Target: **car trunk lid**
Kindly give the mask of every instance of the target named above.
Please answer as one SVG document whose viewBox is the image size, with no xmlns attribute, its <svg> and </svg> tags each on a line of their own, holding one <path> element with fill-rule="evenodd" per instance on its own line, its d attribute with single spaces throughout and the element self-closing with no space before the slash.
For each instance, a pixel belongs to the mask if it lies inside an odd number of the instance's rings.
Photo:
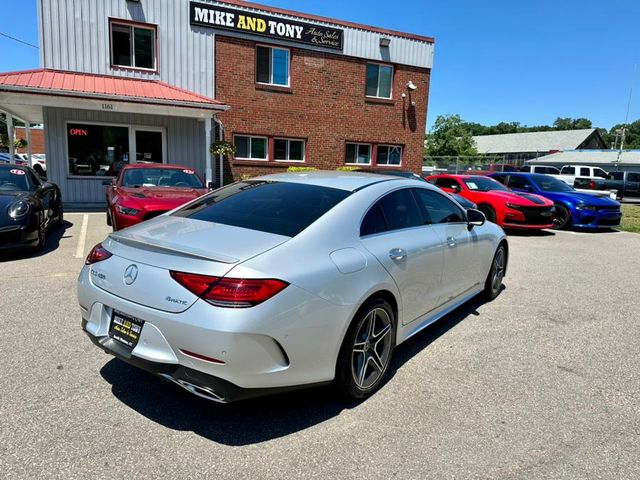
<svg viewBox="0 0 640 480">
<path fill-rule="evenodd" d="M 220 224 L 170 216 L 155 219 L 110 235 L 103 245 L 113 256 L 107 260 L 92 265 L 90 273 L 92 284 L 114 295 L 141 305 L 169 312 L 177 313 L 188 309 L 198 298 L 170 277 L 170 271 L 174 271 L 222 277 L 238 264 L 286 242 L 289 237 Z"/>
</svg>

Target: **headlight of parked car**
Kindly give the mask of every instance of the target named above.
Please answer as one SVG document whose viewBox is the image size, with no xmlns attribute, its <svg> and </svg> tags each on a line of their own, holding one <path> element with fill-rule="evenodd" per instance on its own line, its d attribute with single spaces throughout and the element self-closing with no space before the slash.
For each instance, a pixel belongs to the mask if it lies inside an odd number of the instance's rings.
<svg viewBox="0 0 640 480">
<path fill-rule="evenodd" d="M 132 208 L 125 207 L 118 205 L 117 204 L 116 209 L 120 214 L 131 216 L 136 216 L 140 211 L 140 210 Z"/>
<path fill-rule="evenodd" d="M 576 206 L 576 208 L 580 210 L 593 211 L 597 211 L 599 207 L 590 205 L 582 204 L 581 204 Z"/>
<path fill-rule="evenodd" d="M 506 205 L 507 208 L 518 210 L 522 208 L 524 208 L 520 205 L 518 205 L 510 203 L 507 202 Z"/>
<path fill-rule="evenodd" d="M 8 209 L 8 213 L 10 217 L 15 219 L 23 217 L 29 213 L 30 209 L 29 203 L 23 200 L 19 200 L 11 204 Z"/>
</svg>

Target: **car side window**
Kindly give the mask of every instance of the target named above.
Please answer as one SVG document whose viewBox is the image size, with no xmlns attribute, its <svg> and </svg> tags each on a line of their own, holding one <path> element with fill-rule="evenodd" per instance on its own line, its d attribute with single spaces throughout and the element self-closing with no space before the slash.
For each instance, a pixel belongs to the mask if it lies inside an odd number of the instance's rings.
<svg viewBox="0 0 640 480">
<path fill-rule="evenodd" d="M 640 174 L 638 173 L 628 173 L 628 178 L 626 179 L 630 182 L 640 182 Z"/>
<path fill-rule="evenodd" d="M 580 168 L 580 176 L 590 176 L 590 173 L 589 168 Z M 595 172 L 596 174 L 598 173 L 596 172 Z"/>
<path fill-rule="evenodd" d="M 437 178 L 435 182 L 435 185 L 441 188 L 446 188 L 453 189 L 460 188 L 459 184 L 456 179 L 451 178 L 443 177 L 441 178 Z"/>
<path fill-rule="evenodd" d="M 39 178 L 30 171 L 27 170 L 29 179 L 30 179 L 31 189 L 34 191 L 41 187 L 42 183 Z"/>
<path fill-rule="evenodd" d="M 606 179 L 610 178 L 609 177 L 609 176 L 604 170 L 597 168 L 595 169 L 594 170 L 594 176 Z"/>
<path fill-rule="evenodd" d="M 570 175 L 574 175 L 575 173 L 575 168 L 573 167 L 563 167 L 561 170 L 561 174 Z"/>
<path fill-rule="evenodd" d="M 518 176 L 510 176 L 508 183 L 508 186 L 513 189 L 521 189 L 523 190 L 527 188 L 527 186 L 531 185 L 530 181 L 524 177 Z"/>
<path fill-rule="evenodd" d="M 414 189 L 414 193 L 419 204 L 423 210 L 423 214 L 427 218 L 429 223 L 433 224 L 452 223 L 464 222 L 466 217 L 463 211 L 443 194 L 425 189 Z"/>
<path fill-rule="evenodd" d="M 382 211 L 387 227 L 389 231 L 425 225 L 423 218 L 410 189 L 402 189 L 388 194 L 378 202 Z"/>
<path fill-rule="evenodd" d="M 609 175 L 615 180 L 619 180 L 620 181 L 624 179 L 624 172 L 613 172 Z M 634 181 L 632 180 L 631 179 L 631 174 L 628 175 L 630 181 Z"/>
<path fill-rule="evenodd" d="M 503 184 L 506 184 L 507 182 L 507 175 L 494 175 L 491 177 Z"/>
<path fill-rule="evenodd" d="M 371 235 L 387 231 L 387 227 L 380 203 L 378 201 L 369 211 L 365 216 L 361 224 L 360 235 L 363 236 Z"/>
</svg>

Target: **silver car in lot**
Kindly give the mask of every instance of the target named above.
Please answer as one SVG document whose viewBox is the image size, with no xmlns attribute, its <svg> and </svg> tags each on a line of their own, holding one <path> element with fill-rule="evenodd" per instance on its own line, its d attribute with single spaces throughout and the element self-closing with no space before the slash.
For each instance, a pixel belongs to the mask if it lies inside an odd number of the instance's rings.
<svg viewBox="0 0 640 480">
<path fill-rule="evenodd" d="M 165 215 L 110 235 L 92 250 L 79 277 L 78 290 L 83 329 L 98 347 L 129 363 L 175 383 L 194 394 L 222 403 L 290 389 L 335 382 L 346 395 L 357 400 L 368 397 L 380 386 L 396 346 L 482 291 L 492 300 L 499 294 L 507 267 L 508 247 L 504 232 L 476 210 L 466 210 L 432 185 L 398 177 L 348 172 L 313 172 L 264 176 L 224 187 Z"/>
</svg>

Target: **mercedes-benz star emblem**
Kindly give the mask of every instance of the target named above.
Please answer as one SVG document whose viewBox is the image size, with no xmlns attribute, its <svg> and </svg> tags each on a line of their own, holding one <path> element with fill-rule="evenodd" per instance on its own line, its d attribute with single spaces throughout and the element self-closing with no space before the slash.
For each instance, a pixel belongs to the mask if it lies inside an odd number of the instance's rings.
<svg viewBox="0 0 640 480">
<path fill-rule="evenodd" d="M 138 274 L 138 268 L 136 265 L 132 264 L 126 268 L 124 275 L 124 281 L 126 285 L 131 285 L 136 281 Z"/>
</svg>

